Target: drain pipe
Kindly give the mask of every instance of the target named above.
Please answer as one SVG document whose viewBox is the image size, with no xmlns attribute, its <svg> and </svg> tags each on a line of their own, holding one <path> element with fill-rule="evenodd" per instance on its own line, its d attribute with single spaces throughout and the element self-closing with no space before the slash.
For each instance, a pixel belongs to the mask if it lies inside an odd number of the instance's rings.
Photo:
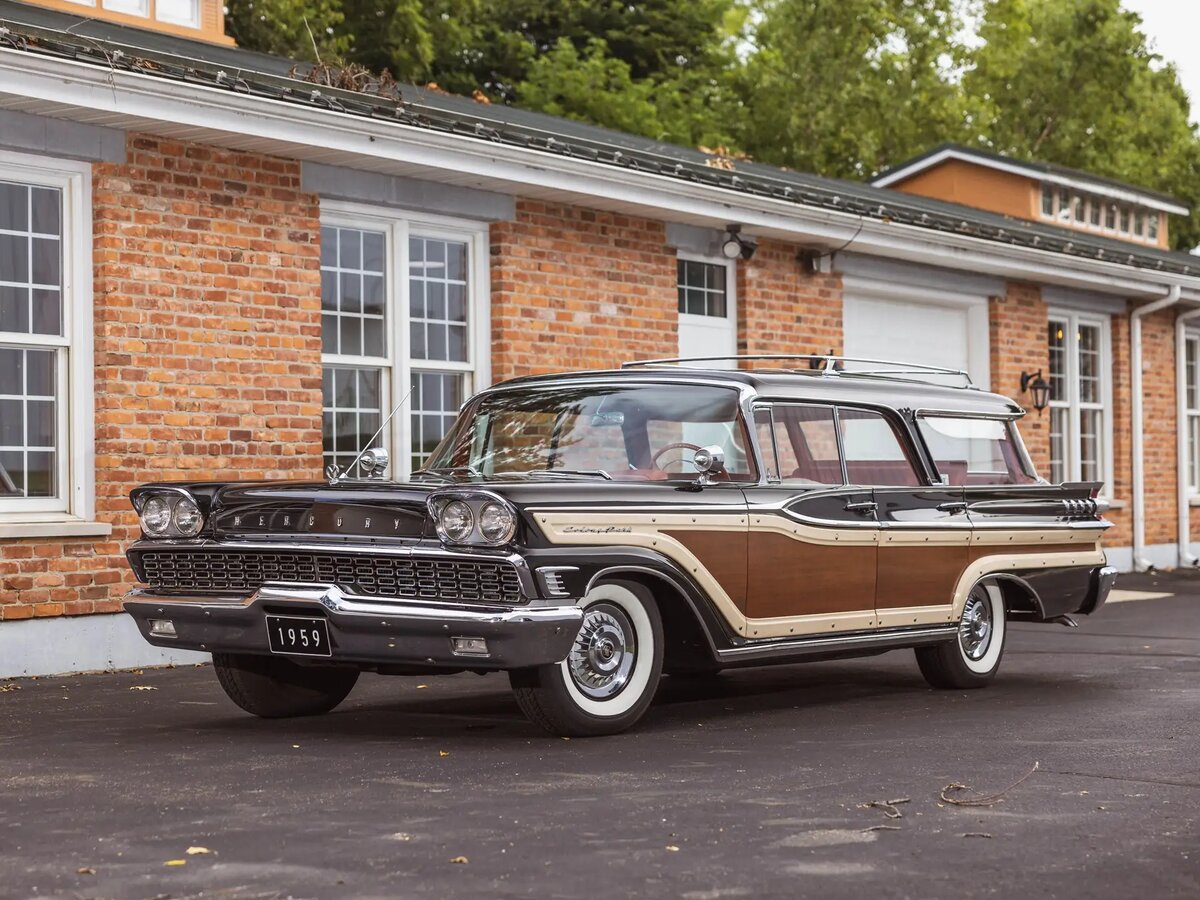
<svg viewBox="0 0 1200 900">
<path fill-rule="evenodd" d="M 1133 310 L 1130 317 L 1131 371 L 1132 457 L 1132 520 L 1133 529 L 1132 542 L 1132 567 L 1135 572 L 1147 571 L 1153 567 L 1144 555 L 1145 542 L 1143 387 L 1142 356 L 1142 320 L 1145 316 L 1173 305 L 1180 300 L 1181 287 L 1173 284 L 1164 297 Z"/>
<path fill-rule="evenodd" d="M 1188 465 L 1187 377 L 1186 364 L 1186 322 L 1200 316 L 1200 307 L 1179 314 L 1175 321 L 1175 335 L 1177 410 L 1177 545 L 1178 567 L 1194 567 L 1200 560 L 1190 552 L 1190 511 L 1188 491 Z"/>
</svg>

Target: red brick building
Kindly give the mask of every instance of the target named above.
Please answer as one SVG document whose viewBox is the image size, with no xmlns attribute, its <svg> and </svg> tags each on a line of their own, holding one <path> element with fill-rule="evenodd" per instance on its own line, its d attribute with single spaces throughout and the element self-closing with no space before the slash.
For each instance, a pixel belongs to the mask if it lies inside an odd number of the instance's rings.
<svg viewBox="0 0 1200 900">
<path fill-rule="evenodd" d="M 116 610 L 131 577 L 121 552 L 138 531 L 127 490 L 146 480 L 316 478 L 331 459 L 346 462 L 411 386 L 408 408 L 385 432 L 401 478 L 433 447 L 466 396 L 487 383 L 526 373 L 613 365 L 638 357 L 818 352 L 920 360 L 968 369 L 976 383 L 1030 403 L 1020 376 L 1041 372 L 1055 387 L 1051 409 L 1027 417 L 1021 429 L 1043 474 L 1062 480 L 1101 480 L 1114 505 L 1110 552 L 1120 566 L 1192 564 L 1191 507 L 1198 492 L 1196 423 L 1200 422 L 1200 340 L 1179 317 L 1200 303 L 1200 260 L 1160 248 L 1169 213 L 1160 215 L 1153 240 L 1120 231 L 1120 216 L 1160 200 L 1129 186 L 1088 185 L 1080 223 L 1058 218 L 1057 181 L 1046 220 L 968 207 L 891 188 L 830 181 L 409 87 L 393 98 L 349 93 L 295 79 L 288 61 L 0 0 L 0 241 L 0 676 L 142 664 L 161 660 Z M 1088 229 L 1090 205 L 1121 190 L 1116 230 Z M 731 225 L 755 251 L 733 261 L 720 254 Z M 1145 435 L 1139 441 L 1132 409 L 1140 396 Z"/>
</svg>

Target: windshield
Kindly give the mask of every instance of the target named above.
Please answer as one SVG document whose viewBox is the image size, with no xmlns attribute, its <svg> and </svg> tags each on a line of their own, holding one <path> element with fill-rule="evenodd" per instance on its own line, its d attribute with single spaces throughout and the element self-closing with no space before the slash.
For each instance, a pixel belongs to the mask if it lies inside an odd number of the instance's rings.
<svg viewBox="0 0 1200 900">
<path fill-rule="evenodd" d="M 696 449 L 716 445 L 724 452 L 726 474 L 716 478 L 742 482 L 757 480 L 735 389 L 694 385 L 653 385 L 587 386 L 557 385 L 493 393 L 470 405 L 431 457 L 425 471 L 477 477 L 514 476 L 545 478 L 565 475 L 628 480 L 694 479 L 697 475 L 693 462 Z"/>
<path fill-rule="evenodd" d="M 922 435 L 933 457 L 938 473 L 948 479 L 946 483 L 956 486 L 971 485 L 1010 485 L 1035 483 L 1037 479 L 1028 462 L 1014 425 L 1005 420 L 946 417 L 922 417 L 917 420 Z"/>
</svg>

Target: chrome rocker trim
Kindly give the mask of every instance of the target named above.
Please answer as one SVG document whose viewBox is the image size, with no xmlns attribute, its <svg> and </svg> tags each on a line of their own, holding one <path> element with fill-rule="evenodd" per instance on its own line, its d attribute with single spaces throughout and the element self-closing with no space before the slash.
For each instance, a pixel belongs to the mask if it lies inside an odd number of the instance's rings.
<svg viewBox="0 0 1200 900">
<path fill-rule="evenodd" d="M 333 652 L 332 661 L 370 666 L 409 665 L 480 669 L 511 669 L 559 662 L 566 658 L 582 621 L 582 611 L 575 605 L 531 607 L 451 606 L 408 602 L 380 602 L 378 598 L 356 597 L 330 585 L 299 585 L 271 583 L 250 594 L 203 595 L 138 588 L 127 593 L 122 608 L 133 617 L 146 641 L 157 646 L 204 651 L 270 654 L 264 621 L 267 613 L 321 617 L 327 620 Z M 489 649 L 486 656 L 455 654 L 451 639 L 461 637 L 486 639 Z M 150 619 L 171 619 L 178 635 L 174 638 L 150 634 Z"/>
</svg>

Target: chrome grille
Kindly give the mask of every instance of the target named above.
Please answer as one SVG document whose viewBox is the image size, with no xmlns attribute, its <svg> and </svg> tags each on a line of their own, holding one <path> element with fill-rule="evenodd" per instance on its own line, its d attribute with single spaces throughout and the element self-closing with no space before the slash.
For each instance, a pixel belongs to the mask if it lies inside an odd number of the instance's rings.
<svg viewBox="0 0 1200 900">
<path fill-rule="evenodd" d="M 512 603 L 524 600 L 517 569 L 510 563 L 499 561 L 474 561 L 363 554 L 298 552 L 199 550 L 195 551 L 161 550 L 140 553 L 138 560 L 145 584 L 164 589 L 208 591 L 253 591 L 268 582 L 333 584 L 352 594 L 409 599 Z"/>
</svg>

